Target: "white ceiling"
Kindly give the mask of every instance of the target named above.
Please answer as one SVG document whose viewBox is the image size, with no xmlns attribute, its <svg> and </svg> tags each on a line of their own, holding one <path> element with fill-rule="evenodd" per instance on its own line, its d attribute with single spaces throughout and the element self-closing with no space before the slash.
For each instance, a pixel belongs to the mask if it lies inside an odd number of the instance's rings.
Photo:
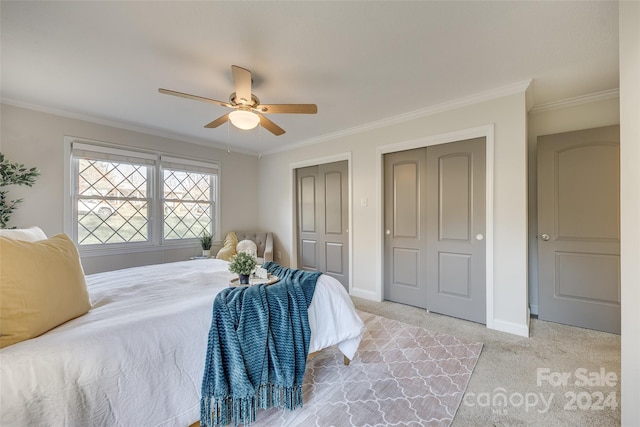
<svg viewBox="0 0 640 427">
<path fill-rule="evenodd" d="M 533 79 L 533 102 L 537 105 L 618 88 L 618 2 L 446 1 L 287 2 L 241 1 L 104 2 L 1 1 L 1 101 L 192 141 L 260 154 L 311 141 L 476 94 Z M 234 64 L 253 71 L 253 92 L 264 103 L 317 103 L 318 115 L 272 115 L 268 117 L 288 132 L 278 138 L 263 130 L 243 131 L 225 126 L 208 130 L 202 126 L 231 110 L 216 105 L 159 94 L 160 87 L 226 101 L 233 88 L 230 65 Z"/>
</svg>

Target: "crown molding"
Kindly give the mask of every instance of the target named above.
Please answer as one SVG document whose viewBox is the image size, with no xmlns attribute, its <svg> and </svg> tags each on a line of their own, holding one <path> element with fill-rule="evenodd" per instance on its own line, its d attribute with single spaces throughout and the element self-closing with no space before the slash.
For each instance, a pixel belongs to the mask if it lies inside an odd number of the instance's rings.
<svg viewBox="0 0 640 427">
<path fill-rule="evenodd" d="M 569 98 L 562 100 L 545 103 L 534 106 L 531 110 L 530 113 L 534 114 L 577 106 L 610 99 L 619 98 L 620 95 L 619 88 L 616 88 L 585 95 Z"/>
<path fill-rule="evenodd" d="M 609 99 L 619 98 L 620 94 L 618 88 L 547 103 L 537 105 L 530 107 L 533 98 L 531 95 L 533 83 L 532 78 L 491 90 L 456 99 L 432 106 L 339 131 L 304 140 L 298 143 L 268 151 L 260 154 L 253 151 L 233 149 L 224 144 L 209 140 L 199 139 L 150 127 L 145 127 L 129 123 L 110 120 L 79 113 L 23 102 L 8 98 L 0 98 L 0 103 L 41 112 L 89 122 L 97 124 L 194 144 L 221 150 L 260 157 L 316 144 L 372 130 L 421 118 L 510 95 L 525 92 L 527 100 L 527 110 L 532 114 L 572 107 Z"/>
<path fill-rule="evenodd" d="M 44 113 L 88 122 L 144 134 L 184 142 L 235 153 L 258 156 L 255 152 L 233 149 L 225 144 L 219 143 L 212 140 L 207 140 L 195 138 L 150 127 L 146 127 L 129 123 L 105 119 L 85 114 L 77 113 L 55 108 L 29 103 L 8 98 L 0 98 L 0 103 L 12 106 L 36 111 Z"/>
<path fill-rule="evenodd" d="M 358 134 L 364 132 L 421 118 L 464 107 L 499 98 L 519 93 L 527 92 L 532 83 L 532 79 L 529 79 L 487 91 L 456 99 L 432 106 L 358 126 L 308 139 L 295 144 L 292 144 L 263 153 L 263 155 L 268 155 L 329 141 L 342 137 Z"/>
<path fill-rule="evenodd" d="M 528 79 L 500 87 L 449 101 L 421 109 L 405 113 L 362 125 L 304 140 L 297 143 L 259 153 L 234 149 L 233 152 L 261 157 L 265 155 L 273 154 L 316 144 L 376 129 L 434 115 L 444 112 L 519 93 L 526 93 L 528 101 L 532 98 L 530 95 L 533 79 Z M 0 102 L 15 106 L 103 125 L 196 144 L 227 151 L 230 151 L 228 146 L 209 140 L 202 140 L 147 127 L 104 119 L 91 116 L 23 102 L 5 98 L 0 98 Z M 532 113 L 539 106 L 531 109 Z"/>
</svg>

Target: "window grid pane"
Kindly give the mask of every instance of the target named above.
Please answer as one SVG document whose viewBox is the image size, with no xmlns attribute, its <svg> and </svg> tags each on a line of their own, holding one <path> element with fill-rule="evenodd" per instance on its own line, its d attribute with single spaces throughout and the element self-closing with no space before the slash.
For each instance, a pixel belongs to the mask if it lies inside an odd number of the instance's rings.
<svg viewBox="0 0 640 427">
<path fill-rule="evenodd" d="M 103 196 L 124 197 L 147 198 L 148 166 L 97 160 L 79 159 L 79 174 L 78 196 Z"/>
<path fill-rule="evenodd" d="M 77 241 L 79 245 L 89 245 L 149 241 L 149 205 L 150 201 L 147 197 L 150 170 L 149 166 L 108 161 L 85 159 L 78 159 L 77 230 Z"/>
<path fill-rule="evenodd" d="M 211 199 L 213 175 L 205 173 L 180 171 L 171 169 L 163 169 L 163 208 L 164 216 L 163 235 L 165 240 L 196 238 L 200 237 L 204 231 L 211 233 L 213 220 L 213 203 Z"/>
</svg>

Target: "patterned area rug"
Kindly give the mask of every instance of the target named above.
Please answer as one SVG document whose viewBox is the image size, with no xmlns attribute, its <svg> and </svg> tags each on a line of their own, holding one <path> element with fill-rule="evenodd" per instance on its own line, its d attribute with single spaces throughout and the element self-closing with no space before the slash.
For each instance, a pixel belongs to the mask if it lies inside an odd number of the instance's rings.
<svg viewBox="0 0 640 427">
<path fill-rule="evenodd" d="M 435 333 L 428 330 L 364 312 L 358 311 L 366 326 L 367 330 L 354 359 L 348 367 L 343 364 L 343 357 L 336 346 L 324 350 L 308 361 L 304 383 L 304 406 L 294 411 L 286 411 L 275 409 L 258 411 L 255 426 L 391 426 L 449 426 L 459 406 L 482 348 L 482 343 L 467 342 L 450 335 Z"/>
</svg>

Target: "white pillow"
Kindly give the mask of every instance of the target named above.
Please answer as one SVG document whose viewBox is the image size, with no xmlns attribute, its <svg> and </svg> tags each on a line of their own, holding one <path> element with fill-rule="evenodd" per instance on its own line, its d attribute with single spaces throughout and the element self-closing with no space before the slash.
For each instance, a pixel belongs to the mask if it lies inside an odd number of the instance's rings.
<svg viewBox="0 0 640 427">
<path fill-rule="evenodd" d="M 257 247 L 256 243 L 252 241 L 247 239 L 248 240 L 243 240 L 239 242 L 236 246 L 236 251 L 239 252 L 245 252 L 250 254 L 255 258 L 257 258 Z"/>
<path fill-rule="evenodd" d="M 41 228 L 34 226 L 29 228 L 21 229 L 0 229 L 0 236 L 16 240 L 28 242 L 34 242 L 47 239 L 46 235 Z"/>
</svg>

